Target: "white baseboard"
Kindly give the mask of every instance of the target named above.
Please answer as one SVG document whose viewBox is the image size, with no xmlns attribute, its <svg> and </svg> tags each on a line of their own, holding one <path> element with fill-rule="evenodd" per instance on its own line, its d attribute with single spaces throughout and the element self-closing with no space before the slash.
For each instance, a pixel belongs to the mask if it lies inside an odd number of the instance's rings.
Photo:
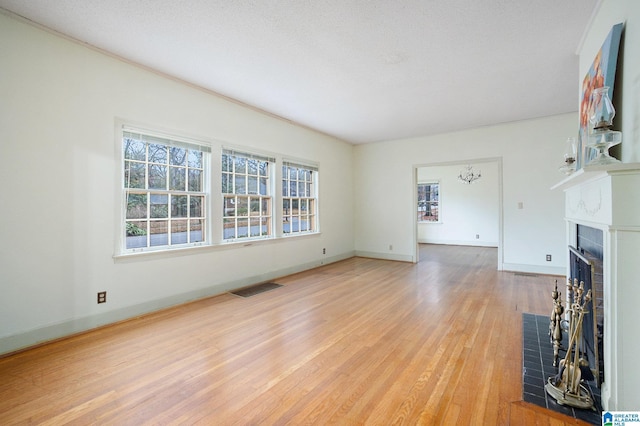
<svg viewBox="0 0 640 426">
<path fill-rule="evenodd" d="M 355 255 L 359 257 L 373 258 L 376 259 L 388 260 L 408 262 L 415 262 L 414 257 L 410 255 L 406 255 L 389 253 L 385 253 L 365 251 L 356 251 Z"/>
<path fill-rule="evenodd" d="M 418 243 L 427 244 L 452 245 L 472 246 L 485 247 L 498 247 L 498 243 L 490 241 L 470 240 L 444 240 L 431 239 L 427 240 L 418 240 Z"/>
<path fill-rule="evenodd" d="M 556 275 L 565 276 L 567 271 L 566 272 L 566 268 L 550 266 L 534 265 L 520 264 L 504 263 L 502 270 L 506 271 L 517 272 L 532 273 L 550 275 Z"/>
</svg>

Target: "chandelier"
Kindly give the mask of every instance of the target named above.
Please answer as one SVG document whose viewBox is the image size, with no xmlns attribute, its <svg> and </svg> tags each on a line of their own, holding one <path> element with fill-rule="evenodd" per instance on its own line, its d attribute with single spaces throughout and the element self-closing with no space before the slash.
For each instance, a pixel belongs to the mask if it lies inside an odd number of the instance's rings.
<svg viewBox="0 0 640 426">
<path fill-rule="evenodd" d="M 459 175 L 458 174 L 458 179 L 462 182 L 466 184 L 470 184 L 481 178 L 481 171 L 474 172 L 472 167 L 473 166 L 470 165 L 466 166 L 466 170 L 461 171 Z"/>
</svg>

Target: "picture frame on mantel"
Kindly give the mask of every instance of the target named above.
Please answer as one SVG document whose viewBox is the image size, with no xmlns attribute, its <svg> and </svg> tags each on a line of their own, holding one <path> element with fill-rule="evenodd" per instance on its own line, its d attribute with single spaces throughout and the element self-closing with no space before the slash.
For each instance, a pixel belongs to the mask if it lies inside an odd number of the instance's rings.
<svg viewBox="0 0 640 426">
<path fill-rule="evenodd" d="M 597 53 L 591 66 L 584 78 L 582 83 L 579 116 L 579 134 L 576 153 L 576 171 L 588 164 L 589 160 L 593 159 L 597 153 L 596 151 L 587 147 L 588 139 L 591 130 L 589 118 L 589 112 L 591 104 L 591 96 L 594 90 L 601 87 L 609 86 L 609 99 L 613 99 L 614 84 L 620 43 L 623 27 L 623 22 L 613 26 L 603 44 Z"/>
</svg>

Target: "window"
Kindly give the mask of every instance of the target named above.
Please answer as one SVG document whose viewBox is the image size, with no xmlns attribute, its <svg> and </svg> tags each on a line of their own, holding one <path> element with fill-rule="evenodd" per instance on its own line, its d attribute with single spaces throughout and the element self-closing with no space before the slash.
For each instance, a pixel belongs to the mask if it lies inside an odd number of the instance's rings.
<svg viewBox="0 0 640 426">
<path fill-rule="evenodd" d="M 206 229 L 207 223 L 207 214 L 206 209 L 208 197 L 207 188 L 208 175 L 207 166 L 210 147 L 184 141 L 180 141 L 124 130 L 122 142 L 124 165 L 124 244 L 125 251 L 149 250 L 207 243 Z"/>
<path fill-rule="evenodd" d="M 223 206 L 223 239 L 227 241 L 246 238 L 269 237 L 273 235 L 272 216 L 272 200 L 270 184 L 271 176 L 271 166 L 276 159 L 228 150 L 223 150 L 222 157 L 222 184 Z"/>
<path fill-rule="evenodd" d="M 317 232 L 317 199 L 316 190 L 317 168 L 311 166 L 292 163 L 284 162 L 282 168 L 283 223 L 283 234 L 296 234 Z"/>
<path fill-rule="evenodd" d="M 439 183 L 435 182 L 430 183 L 424 183 L 418 184 L 417 190 L 418 194 L 417 200 L 417 220 L 420 222 L 439 222 L 440 218 L 439 213 Z"/>
</svg>

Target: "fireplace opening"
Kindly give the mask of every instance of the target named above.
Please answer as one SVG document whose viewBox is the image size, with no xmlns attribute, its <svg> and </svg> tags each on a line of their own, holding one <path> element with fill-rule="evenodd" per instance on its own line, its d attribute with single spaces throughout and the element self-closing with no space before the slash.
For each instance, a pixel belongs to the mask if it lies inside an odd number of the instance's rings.
<svg viewBox="0 0 640 426">
<path fill-rule="evenodd" d="M 585 291 L 592 290 L 592 299 L 590 308 L 585 315 L 583 323 L 583 346 L 586 358 L 593 372 L 598 388 L 604 381 L 604 368 L 603 345 L 604 321 L 603 272 L 603 234 L 602 230 L 582 225 L 577 225 L 577 248 L 569 246 L 570 276 L 571 283 L 577 279 L 578 283 L 583 282 Z"/>
</svg>

